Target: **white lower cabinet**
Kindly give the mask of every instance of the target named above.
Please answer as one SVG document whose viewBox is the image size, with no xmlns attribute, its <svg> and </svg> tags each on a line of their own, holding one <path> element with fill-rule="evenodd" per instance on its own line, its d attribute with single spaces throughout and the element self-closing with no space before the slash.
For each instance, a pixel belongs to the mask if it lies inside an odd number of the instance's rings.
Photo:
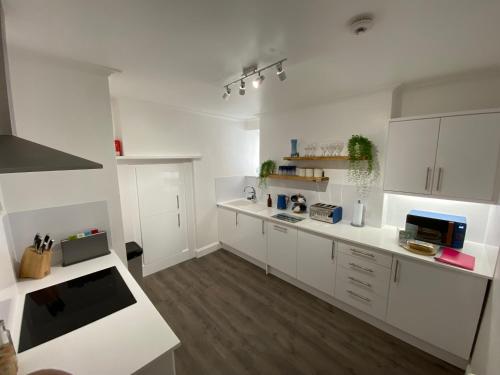
<svg viewBox="0 0 500 375">
<path fill-rule="evenodd" d="M 267 248 L 267 229 L 266 231 L 267 224 L 265 220 L 230 210 L 219 208 L 218 211 L 219 238 L 221 242 L 245 254 L 262 262 L 266 262 Z"/>
<path fill-rule="evenodd" d="M 268 227 L 268 264 L 272 267 L 292 277 L 297 278 L 297 243 L 298 229 L 269 222 Z"/>
<path fill-rule="evenodd" d="M 344 243 L 340 243 L 339 248 L 335 286 L 335 292 L 334 296 L 338 299 L 364 312 L 374 316 L 384 321 L 386 315 L 387 301 L 389 286 L 389 282 L 391 271 L 389 262 L 387 268 L 387 255 L 378 253 L 367 249 L 349 246 Z"/>
<path fill-rule="evenodd" d="M 218 219 L 219 237 L 219 241 L 236 249 L 238 245 L 238 240 L 236 231 L 237 225 L 237 212 L 231 210 L 220 208 L 218 210 Z"/>
<path fill-rule="evenodd" d="M 391 279 L 387 319 L 388 323 L 412 335 L 465 359 L 469 358 L 483 303 L 487 284 L 487 280 L 444 268 L 395 257 Z"/>
<path fill-rule="evenodd" d="M 237 227 L 236 232 L 238 239 L 236 248 L 246 254 L 262 262 L 266 262 L 267 249 L 266 230 L 267 223 L 263 220 L 249 215 L 239 214 L 237 220 Z"/>
<path fill-rule="evenodd" d="M 336 263 L 335 250 L 335 240 L 327 238 L 301 231 L 298 231 L 297 259 L 297 279 L 325 293 L 333 296 L 334 283 Z"/>
</svg>

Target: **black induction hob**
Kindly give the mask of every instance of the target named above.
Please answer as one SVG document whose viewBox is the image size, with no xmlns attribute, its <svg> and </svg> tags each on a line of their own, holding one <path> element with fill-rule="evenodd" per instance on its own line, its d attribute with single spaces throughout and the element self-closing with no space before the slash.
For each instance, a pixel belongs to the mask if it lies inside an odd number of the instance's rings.
<svg viewBox="0 0 500 375">
<path fill-rule="evenodd" d="M 120 275 L 116 267 L 112 267 L 26 294 L 21 329 L 18 352 L 22 352 L 82 327 L 135 303 L 135 299 Z"/>
</svg>

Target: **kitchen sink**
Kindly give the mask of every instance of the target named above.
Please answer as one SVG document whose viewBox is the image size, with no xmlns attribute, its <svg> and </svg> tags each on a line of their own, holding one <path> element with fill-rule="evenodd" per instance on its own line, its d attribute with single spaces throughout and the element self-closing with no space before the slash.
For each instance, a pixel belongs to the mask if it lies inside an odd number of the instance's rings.
<svg viewBox="0 0 500 375">
<path fill-rule="evenodd" d="M 266 207 L 260 204 L 244 199 L 238 199 L 240 200 L 230 201 L 232 202 L 227 202 L 227 205 L 243 209 L 249 211 L 253 212 L 257 212 L 265 209 Z"/>
</svg>

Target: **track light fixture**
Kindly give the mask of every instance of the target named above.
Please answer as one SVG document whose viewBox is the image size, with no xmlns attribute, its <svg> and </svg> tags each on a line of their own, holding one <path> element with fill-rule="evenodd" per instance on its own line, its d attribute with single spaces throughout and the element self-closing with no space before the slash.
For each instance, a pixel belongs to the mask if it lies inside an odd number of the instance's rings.
<svg viewBox="0 0 500 375">
<path fill-rule="evenodd" d="M 258 74 L 258 76 L 252 83 L 254 88 L 258 89 L 264 80 L 265 78 L 265 76 L 261 75 L 260 71 Z"/>
<path fill-rule="evenodd" d="M 230 86 L 239 82 L 240 83 L 239 90 L 239 95 L 245 95 L 246 90 L 245 79 L 255 75 L 258 75 L 252 82 L 253 88 L 259 88 L 262 84 L 266 76 L 260 73 L 270 68 L 276 66 L 277 70 L 277 75 L 281 82 L 286 79 L 286 74 L 283 68 L 283 62 L 288 59 L 283 59 L 281 60 L 257 70 L 257 65 L 250 66 L 243 69 L 243 73 L 241 77 L 235 80 L 224 85 L 225 91 L 222 96 L 224 100 L 228 100 L 230 96 L 231 90 Z"/>
<path fill-rule="evenodd" d="M 277 66 L 277 74 L 280 80 L 280 81 L 284 81 L 286 78 L 286 74 L 284 70 L 283 71 L 282 63 L 278 63 Z"/>
<path fill-rule="evenodd" d="M 225 92 L 224 92 L 222 97 L 224 100 L 228 100 L 231 94 L 231 90 L 229 86 L 226 86 L 226 88 Z"/>
</svg>

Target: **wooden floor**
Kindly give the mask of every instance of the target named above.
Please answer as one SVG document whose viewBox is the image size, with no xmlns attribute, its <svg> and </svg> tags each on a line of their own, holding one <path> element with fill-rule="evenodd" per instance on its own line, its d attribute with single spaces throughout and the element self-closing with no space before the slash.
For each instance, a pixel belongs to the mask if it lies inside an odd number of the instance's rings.
<svg viewBox="0 0 500 375">
<path fill-rule="evenodd" d="M 190 260 L 145 278 L 145 291 L 182 342 L 182 346 L 175 352 L 177 375 L 212 374 L 250 374 L 254 375 L 265 374 L 413 374 L 417 375 L 446 374 L 463 374 L 464 372 L 405 343 L 271 275 L 267 276 L 263 270 L 224 250 L 220 250 L 202 258 Z"/>
</svg>

